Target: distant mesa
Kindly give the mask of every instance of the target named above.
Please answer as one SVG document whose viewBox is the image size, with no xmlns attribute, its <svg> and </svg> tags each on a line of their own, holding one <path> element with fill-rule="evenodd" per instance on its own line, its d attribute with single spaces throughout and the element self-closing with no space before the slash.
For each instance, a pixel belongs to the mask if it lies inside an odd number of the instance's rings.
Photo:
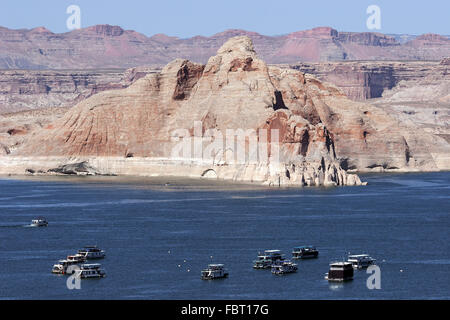
<svg viewBox="0 0 450 320">
<path fill-rule="evenodd" d="M 171 43 L 171 42 L 179 40 L 179 38 L 177 37 L 172 37 L 165 34 L 160 33 L 158 34 L 153 35 L 150 39 L 156 41 L 163 43 Z"/>
<path fill-rule="evenodd" d="M 39 33 L 54 34 L 51 31 L 46 28 L 42 26 L 41 27 L 37 27 L 33 29 L 30 30 L 30 32 L 35 33 Z"/>
<path fill-rule="evenodd" d="M 104 25 L 98 25 L 86 28 L 85 30 L 89 32 L 94 32 L 99 35 L 106 36 L 111 36 L 116 37 L 120 36 L 125 32 L 121 27 L 108 25 Z"/>
<path fill-rule="evenodd" d="M 125 30 L 119 26 L 103 24 L 56 35 L 42 26 L 31 30 L 13 30 L 0 27 L 0 69 L 67 69 L 130 68 L 142 65 L 157 65 L 162 66 L 177 58 L 182 58 L 201 63 L 205 63 L 229 38 L 237 36 L 247 36 L 251 38 L 258 53 L 266 61 L 272 64 L 287 63 L 362 60 L 430 60 L 439 61 L 448 56 L 450 49 L 450 41 L 447 36 L 428 34 L 417 37 L 408 35 L 388 35 L 372 32 L 343 32 L 326 26 L 274 36 L 268 36 L 246 30 L 232 29 L 217 33 L 209 37 L 199 36 L 183 39 L 162 34 L 156 34 L 150 37 L 131 30 Z M 57 37 L 58 41 L 53 41 Z"/>
</svg>

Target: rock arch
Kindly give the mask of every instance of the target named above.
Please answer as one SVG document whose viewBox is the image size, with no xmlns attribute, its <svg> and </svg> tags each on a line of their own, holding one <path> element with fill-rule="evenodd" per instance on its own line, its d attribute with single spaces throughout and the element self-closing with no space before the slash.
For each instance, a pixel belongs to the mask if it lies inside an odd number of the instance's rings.
<svg viewBox="0 0 450 320">
<path fill-rule="evenodd" d="M 210 178 L 212 179 L 217 178 L 217 173 L 212 169 L 207 169 L 209 170 L 205 170 L 202 174 L 201 177 L 206 178 Z"/>
</svg>

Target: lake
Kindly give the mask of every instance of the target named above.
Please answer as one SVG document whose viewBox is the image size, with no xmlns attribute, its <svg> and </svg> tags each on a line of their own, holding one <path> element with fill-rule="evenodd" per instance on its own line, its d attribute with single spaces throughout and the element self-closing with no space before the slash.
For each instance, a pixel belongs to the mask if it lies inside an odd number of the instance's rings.
<svg viewBox="0 0 450 320">
<path fill-rule="evenodd" d="M 225 184 L 209 181 L 104 177 L 80 178 L 59 177 L 47 178 L 0 178 L 0 299 L 450 299 L 450 172 L 439 173 L 375 174 L 362 176 L 370 185 L 362 187 L 284 189 Z M 108 276 L 98 280 L 82 280 L 80 290 L 69 290 L 66 285 L 67 277 L 50 274 L 53 264 L 87 245 L 97 245 L 106 251 L 107 257 L 100 261 Z M 342 284 L 330 283 L 323 279 L 331 261 L 344 259 L 349 254 L 367 253 L 376 259 L 381 271 L 381 290 L 369 290 L 365 284 L 369 275 L 365 270 L 355 271 L 355 280 Z M 299 272 L 282 276 L 273 275 L 269 270 L 255 270 L 251 266 L 259 251 L 267 249 L 281 249 L 290 259 L 292 248 L 301 245 L 315 245 L 320 252 L 318 259 L 298 261 Z M 227 280 L 202 281 L 199 272 L 210 263 L 224 263 L 231 274 Z M 48 228 L 29 228 L 30 221 L 37 216 L 45 216 L 49 222 Z"/>
</svg>

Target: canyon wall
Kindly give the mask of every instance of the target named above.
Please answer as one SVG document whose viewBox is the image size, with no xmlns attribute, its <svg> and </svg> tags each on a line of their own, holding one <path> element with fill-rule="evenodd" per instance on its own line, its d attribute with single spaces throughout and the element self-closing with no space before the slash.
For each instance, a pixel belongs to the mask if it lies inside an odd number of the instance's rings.
<svg viewBox="0 0 450 320">
<path fill-rule="evenodd" d="M 125 30 L 118 26 L 98 25 L 61 34 L 55 34 L 43 27 L 36 28 L 29 30 L 25 29 L 15 30 L 0 27 L 0 69 L 80 69 L 127 68 L 143 65 L 155 65 L 162 66 L 176 58 L 182 58 L 204 63 L 232 36 L 247 36 L 251 38 L 257 51 L 264 60 L 273 64 L 286 63 L 358 60 L 440 60 L 450 55 L 450 39 L 446 36 L 428 34 L 416 37 L 410 37 L 408 41 L 400 41 L 394 36 L 368 32 L 359 33 L 341 32 L 328 27 L 321 27 L 278 36 L 267 36 L 243 30 L 228 30 L 209 37 L 199 36 L 185 39 L 159 34 L 149 37 L 131 30 Z"/>
<path fill-rule="evenodd" d="M 160 68 L 142 66 L 125 70 L 6 70 L 0 71 L 0 114 L 54 107 L 70 107 L 96 93 L 107 90 L 126 88 L 135 81 L 149 74 L 160 72 Z M 402 62 L 395 62 L 389 61 L 383 62 L 365 61 L 286 64 L 274 65 L 283 68 L 292 68 L 313 75 L 323 81 L 332 83 L 339 87 L 351 100 L 360 101 L 382 97 L 383 93 L 409 81 L 419 81 L 423 79 L 428 79 L 426 83 L 430 83 L 431 77 L 435 82 L 444 81 L 450 81 L 449 65 L 443 59 L 442 62 L 422 62 L 418 61 Z"/>
<path fill-rule="evenodd" d="M 438 81 L 450 81 L 450 75 L 449 66 L 445 64 L 445 60 L 441 61 L 410 61 L 406 62 L 394 61 L 385 61 L 381 62 L 373 61 L 329 62 L 315 63 L 303 63 L 284 65 L 303 72 L 313 74 L 321 80 L 333 83 L 343 90 L 350 99 L 358 101 L 369 99 L 382 97 L 384 92 L 393 88 L 403 81 L 418 81 L 422 79 L 433 77 Z"/>
<path fill-rule="evenodd" d="M 0 114 L 31 110 L 42 109 L 54 107 L 71 107 L 77 103 L 101 91 L 124 88 L 145 75 L 154 72 L 151 68 L 141 67 L 125 70 L 12 70 L 0 70 Z"/>
</svg>

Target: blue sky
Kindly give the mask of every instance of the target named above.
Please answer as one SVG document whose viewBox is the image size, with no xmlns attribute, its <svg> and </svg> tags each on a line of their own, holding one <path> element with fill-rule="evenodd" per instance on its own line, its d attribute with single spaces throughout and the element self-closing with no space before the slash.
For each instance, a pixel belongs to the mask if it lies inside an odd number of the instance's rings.
<svg viewBox="0 0 450 320">
<path fill-rule="evenodd" d="M 330 26 L 340 31 L 371 31 L 366 28 L 367 15 L 366 10 L 369 5 L 378 5 L 381 9 L 381 33 L 401 33 L 416 34 L 431 33 L 450 34 L 450 1 L 446 0 L 409 1 L 405 0 L 343 0 L 339 1 L 317 0 L 240 0 L 162 0 L 158 1 L 146 0 L 1 0 L 0 9 L 0 26 L 16 29 L 44 26 L 54 32 L 66 32 L 67 7 L 72 4 L 80 5 L 82 27 L 98 24 L 106 24 L 119 25 L 126 29 L 132 29 L 150 36 L 157 33 L 163 33 L 184 38 L 199 35 L 210 35 L 232 28 L 243 29 L 269 35 L 275 35 L 322 26 Z"/>
</svg>

